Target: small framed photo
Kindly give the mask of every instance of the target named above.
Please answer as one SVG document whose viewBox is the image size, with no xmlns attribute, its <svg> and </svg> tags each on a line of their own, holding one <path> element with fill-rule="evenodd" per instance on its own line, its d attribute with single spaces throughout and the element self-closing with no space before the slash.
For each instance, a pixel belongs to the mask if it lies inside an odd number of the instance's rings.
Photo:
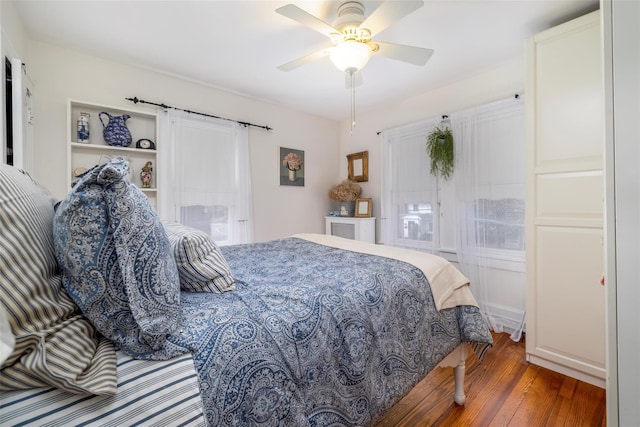
<svg viewBox="0 0 640 427">
<path fill-rule="evenodd" d="M 357 198 L 355 205 L 355 217 L 363 218 L 367 218 L 371 217 L 372 209 L 372 198 Z"/>
</svg>

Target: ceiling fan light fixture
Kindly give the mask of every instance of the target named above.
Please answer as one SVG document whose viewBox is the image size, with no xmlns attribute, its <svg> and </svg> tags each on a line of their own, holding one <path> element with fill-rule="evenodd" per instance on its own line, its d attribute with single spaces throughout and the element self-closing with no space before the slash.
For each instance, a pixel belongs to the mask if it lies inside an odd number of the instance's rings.
<svg viewBox="0 0 640 427">
<path fill-rule="evenodd" d="M 390 24 L 416 10 L 424 4 L 424 0 L 398 1 L 386 0 L 367 17 L 364 16 L 364 0 L 344 0 L 338 9 L 338 17 L 332 26 L 294 5 L 290 4 L 276 9 L 277 13 L 294 20 L 330 38 L 334 46 L 303 57 L 278 67 L 285 72 L 311 61 L 328 55 L 335 66 L 349 77 L 351 113 L 351 135 L 355 124 L 355 85 L 356 76 L 366 65 L 373 54 L 384 56 L 401 61 L 423 66 L 432 54 L 432 50 L 390 43 L 374 42 L 371 38 L 387 28 Z"/>
<path fill-rule="evenodd" d="M 330 59 L 337 68 L 344 72 L 350 69 L 355 69 L 355 72 L 360 71 L 368 62 L 372 54 L 370 47 L 366 44 L 357 41 L 347 40 L 337 45 L 330 53 Z"/>
</svg>

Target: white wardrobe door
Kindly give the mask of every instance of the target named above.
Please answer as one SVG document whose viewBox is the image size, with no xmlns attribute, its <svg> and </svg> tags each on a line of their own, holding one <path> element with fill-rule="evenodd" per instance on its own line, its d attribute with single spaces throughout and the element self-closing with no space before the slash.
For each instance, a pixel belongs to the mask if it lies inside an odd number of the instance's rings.
<svg viewBox="0 0 640 427">
<path fill-rule="evenodd" d="M 605 290 L 599 283 L 604 270 L 603 225 L 603 204 L 604 192 L 603 165 L 604 133 L 602 59 L 598 11 L 539 34 L 528 42 L 528 78 L 527 99 L 531 101 L 528 106 L 527 223 L 527 356 L 530 361 L 600 386 L 604 386 L 605 370 Z"/>
</svg>

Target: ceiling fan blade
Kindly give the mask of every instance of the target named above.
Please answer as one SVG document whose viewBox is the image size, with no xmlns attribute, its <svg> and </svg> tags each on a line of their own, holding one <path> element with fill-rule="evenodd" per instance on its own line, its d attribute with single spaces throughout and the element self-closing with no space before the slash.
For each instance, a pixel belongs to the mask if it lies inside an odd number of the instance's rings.
<svg viewBox="0 0 640 427">
<path fill-rule="evenodd" d="M 362 73 L 363 72 L 359 71 L 358 72 L 354 74 L 354 82 L 353 87 L 358 87 L 362 85 L 363 83 Z M 352 88 L 352 84 L 351 77 L 349 74 L 345 74 L 345 88 L 349 90 Z"/>
<path fill-rule="evenodd" d="M 313 53 L 296 59 L 287 63 L 281 65 L 276 68 L 282 71 L 290 71 L 312 61 L 323 58 L 329 55 L 333 47 L 329 47 Z"/>
<path fill-rule="evenodd" d="M 421 66 L 426 64 L 434 52 L 432 49 L 423 48 L 391 43 L 379 42 L 372 42 L 378 46 L 378 50 L 374 51 L 374 55 L 378 55 L 397 60 Z"/>
<path fill-rule="evenodd" d="M 292 4 L 288 4 L 275 10 L 277 13 L 296 21 L 330 38 L 332 34 L 340 33 L 340 32 L 327 23 Z"/>
<path fill-rule="evenodd" d="M 421 0 L 414 0 L 412 1 L 386 1 L 374 11 L 371 14 L 359 27 L 369 29 L 372 37 L 385 29 L 396 21 L 402 18 L 423 6 L 424 2 Z"/>
</svg>

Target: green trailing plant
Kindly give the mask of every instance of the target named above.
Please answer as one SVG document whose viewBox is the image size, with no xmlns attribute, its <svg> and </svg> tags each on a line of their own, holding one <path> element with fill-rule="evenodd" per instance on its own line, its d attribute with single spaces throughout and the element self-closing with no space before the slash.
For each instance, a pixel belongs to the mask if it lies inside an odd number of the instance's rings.
<svg viewBox="0 0 640 427">
<path fill-rule="evenodd" d="M 453 134 L 449 128 L 441 129 L 437 126 L 427 137 L 426 149 L 431 159 L 431 174 L 435 176 L 439 174 L 445 179 L 449 178 L 453 171 L 454 165 L 454 157 Z"/>
</svg>

